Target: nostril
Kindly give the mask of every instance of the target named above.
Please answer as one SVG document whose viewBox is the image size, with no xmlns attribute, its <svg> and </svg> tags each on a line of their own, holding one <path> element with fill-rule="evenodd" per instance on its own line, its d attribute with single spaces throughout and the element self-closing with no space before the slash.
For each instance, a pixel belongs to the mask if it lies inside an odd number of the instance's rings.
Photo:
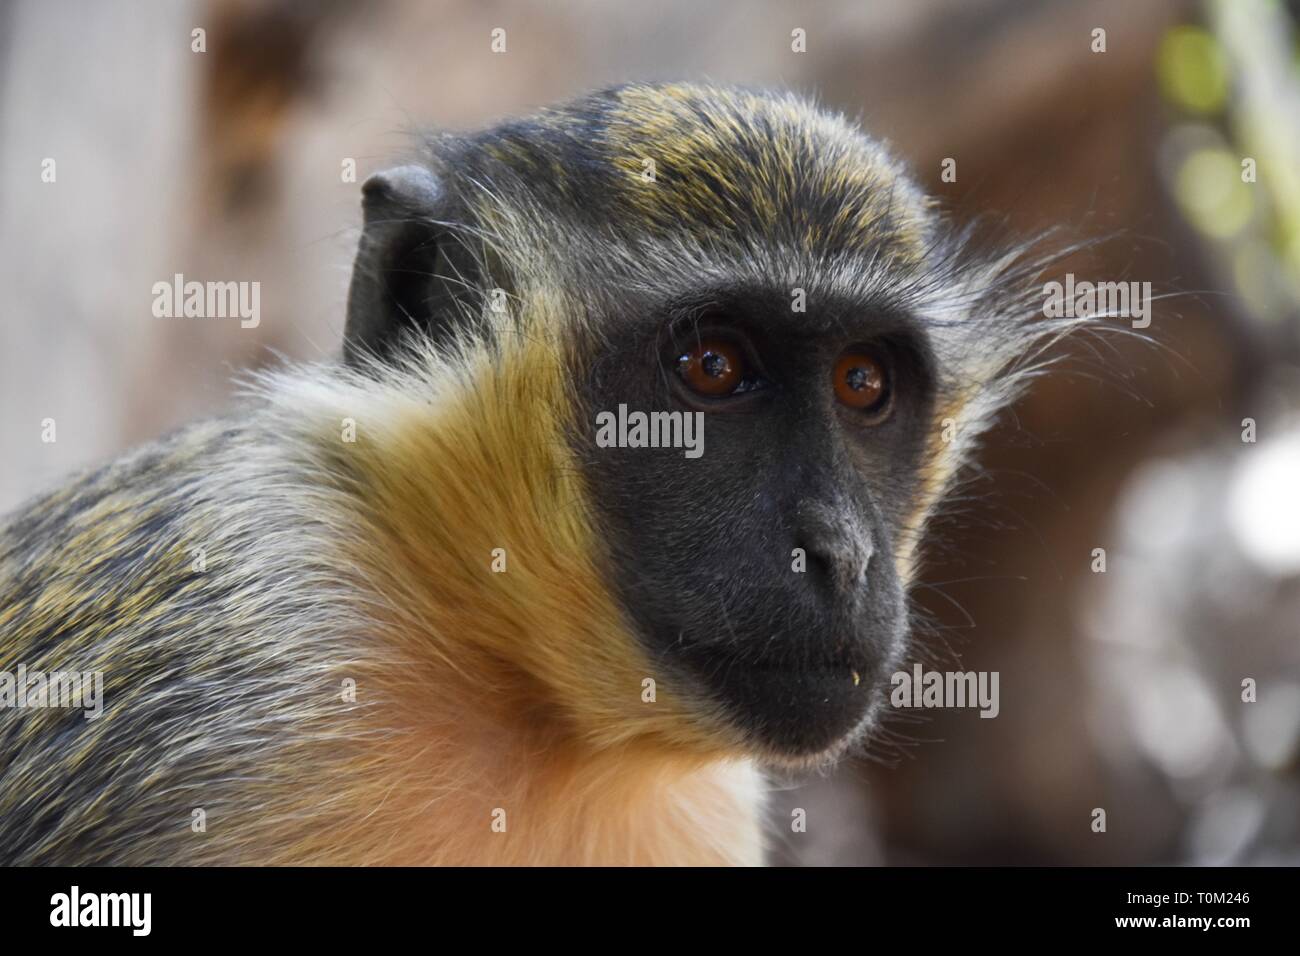
<svg viewBox="0 0 1300 956">
<path fill-rule="evenodd" d="M 805 547 L 807 559 L 807 572 L 818 585 L 831 586 L 834 581 L 834 560 L 819 549 L 812 547 Z"/>
<path fill-rule="evenodd" d="M 868 567 L 873 550 L 870 538 L 856 539 L 845 536 L 829 536 L 825 538 L 812 538 L 803 545 L 807 558 L 807 572 L 817 585 L 847 594 L 862 586 L 866 578 Z"/>
</svg>

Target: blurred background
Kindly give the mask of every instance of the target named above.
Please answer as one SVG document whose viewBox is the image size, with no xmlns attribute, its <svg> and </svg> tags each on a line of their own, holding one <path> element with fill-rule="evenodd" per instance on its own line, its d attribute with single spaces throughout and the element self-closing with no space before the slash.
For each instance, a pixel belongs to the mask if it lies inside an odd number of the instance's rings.
<svg viewBox="0 0 1300 956">
<path fill-rule="evenodd" d="M 0 3 L 0 512 L 53 481 L 191 419 L 223 410 L 236 369 L 336 354 L 359 215 L 359 182 L 403 153 L 415 126 L 471 127 L 624 79 L 705 79 L 808 91 L 885 138 L 958 220 L 987 216 L 1020 232 L 1062 225 L 1071 235 L 1111 237 L 1086 258 L 1061 265 L 1080 279 L 1150 281 L 1156 294 L 1149 342 L 1118 336 L 1070 344 L 1061 372 L 1042 380 L 990 438 L 962 505 L 940 521 L 917 595 L 929 665 L 1000 672 L 1001 715 L 990 721 L 967 709 L 891 723 L 868 756 L 825 776 L 784 781 L 773 801 L 773 832 L 787 832 L 792 807 L 807 810 L 808 829 L 776 841 L 774 860 L 794 864 L 1300 863 L 1300 64 L 1296 1 L 887 0 L 816 2 L 300 2 L 281 0 L 10 0 Z M 261 281 L 261 325 L 154 318 L 152 286 L 178 273 L 189 279 Z M 45 418 L 57 421 L 57 443 L 40 441 Z M 505 29 L 505 53 L 491 52 L 492 29 Z M 1106 832 L 1093 832 L 1093 808 L 1106 809 Z M 940 179 L 944 159 L 956 159 L 956 182 Z M 806 53 L 792 50 L 793 30 L 806 31 Z"/>
</svg>

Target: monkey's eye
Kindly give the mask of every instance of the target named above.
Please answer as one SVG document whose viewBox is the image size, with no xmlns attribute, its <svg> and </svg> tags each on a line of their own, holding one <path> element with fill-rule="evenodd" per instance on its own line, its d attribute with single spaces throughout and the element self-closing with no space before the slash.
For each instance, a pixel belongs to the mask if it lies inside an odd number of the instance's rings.
<svg viewBox="0 0 1300 956">
<path fill-rule="evenodd" d="M 747 363 L 743 350 L 738 345 L 721 338 L 703 338 L 681 353 L 676 362 L 678 374 L 687 387 L 699 395 L 712 398 L 720 398 L 750 390 L 758 384 L 747 375 Z"/>
<path fill-rule="evenodd" d="M 872 416 L 878 421 L 883 421 L 890 409 L 892 395 L 887 368 L 883 360 L 862 349 L 850 349 L 840 356 L 833 369 L 833 387 L 837 400 L 849 408 L 860 410 Z"/>
</svg>

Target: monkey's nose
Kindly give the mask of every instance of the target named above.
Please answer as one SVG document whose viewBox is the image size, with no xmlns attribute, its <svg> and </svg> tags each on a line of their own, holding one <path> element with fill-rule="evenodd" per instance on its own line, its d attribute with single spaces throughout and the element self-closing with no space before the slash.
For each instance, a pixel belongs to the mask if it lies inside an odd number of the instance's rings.
<svg viewBox="0 0 1300 956">
<path fill-rule="evenodd" d="M 872 536 L 868 529 L 858 527 L 855 522 L 832 523 L 819 520 L 805 522 L 800 538 L 807 556 L 808 570 L 813 579 L 812 584 L 828 591 L 839 600 L 856 600 L 865 585 L 869 563 L 875 551 Z"/>
</svg>

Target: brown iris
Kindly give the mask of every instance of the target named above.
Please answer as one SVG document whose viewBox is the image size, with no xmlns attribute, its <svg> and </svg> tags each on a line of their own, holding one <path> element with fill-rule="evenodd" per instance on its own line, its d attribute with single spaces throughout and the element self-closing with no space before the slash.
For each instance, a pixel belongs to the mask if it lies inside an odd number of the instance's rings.
<svg viewBox="0 0 1300 956">
<path fill-rule="evenodd" d="M 833 374 L 833 385 L 837 400 L 848 407 L 879 414 L 886 410 L 889 402 L 889 389 L 885 366 L 878 358 L 862 350 L 852 350 L 843 354 L 836 363 Z"/>
<path fill-rule="evenodd" d="M 741 349 L 729 342 L 719 339 L 704 339 L 699 341 L 689 350 L 681 354 L 677 361 L 678 372 L 685 384 L 696 393 L 709 397 L 724 397 L 735 391 L 745 379 L 745 362 Z"/>
</svg>

